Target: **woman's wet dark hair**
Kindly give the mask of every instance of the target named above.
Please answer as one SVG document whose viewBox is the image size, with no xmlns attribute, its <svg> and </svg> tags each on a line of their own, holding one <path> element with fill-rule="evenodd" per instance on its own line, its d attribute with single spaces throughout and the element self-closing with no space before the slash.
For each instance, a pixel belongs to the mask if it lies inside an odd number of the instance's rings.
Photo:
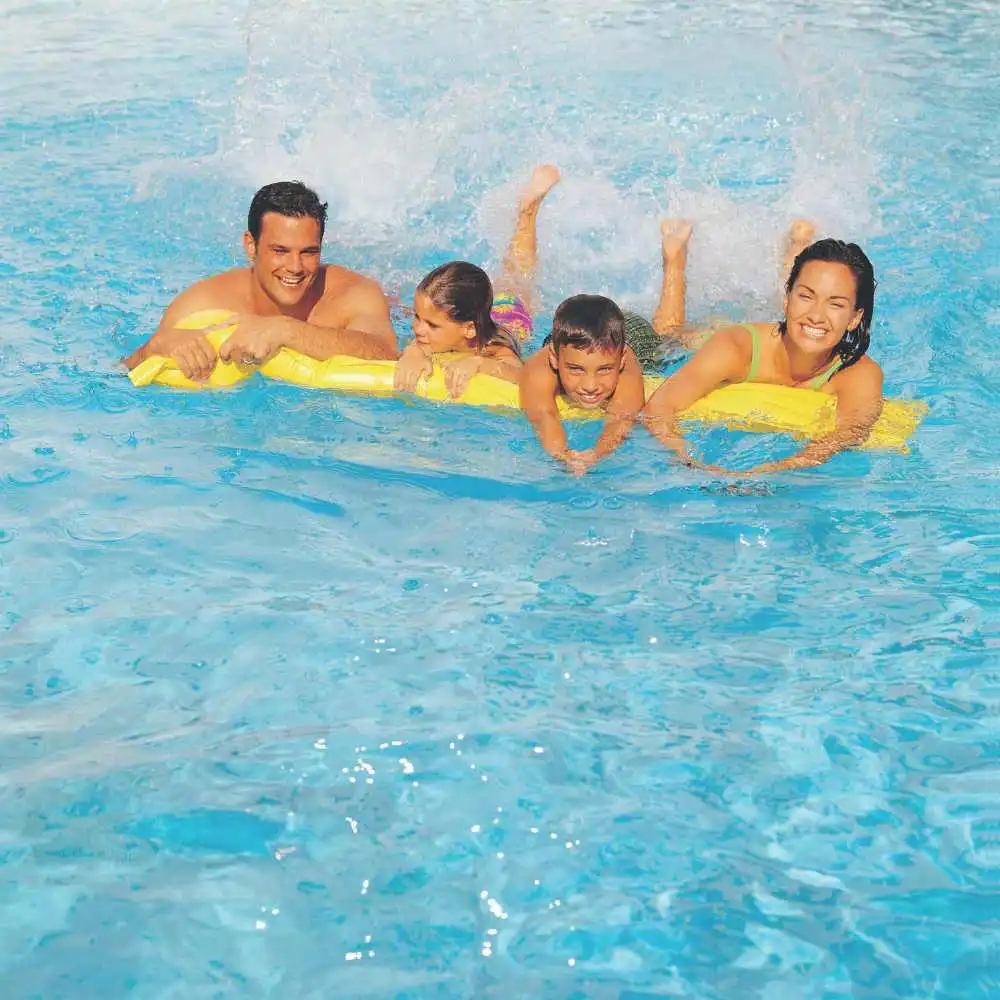
<svg viewBox="0 0 1000 1000">
<path fill-rule="evenodd" d="M 585 351 L 600 350 L 611 353 L 624 351 L 625 342 L 625 318 L 617 304 L 605 296 L 589 294 L 578 294 L 565 299 L 557 308 L 553 317 L 552 330 L 549 341 L 557 356 L 562 347 L 571 346 Z"/>
<path fill-rule="evenodd" d="M 494 296 L 492 284 L 486 272 L 477 266 L 464 261 L 453 261 L 439 266 L 426 275 L 416 289 L 423 293 L 454 322 L 461 323 L 473 322 L 476 333 L 474 345 L 477 351 L 481 351 L 498 336 L 498 327 L 491 315 Z"/>
<path fill-rule="evenodd" d="M 791 292 L 804 266 L 811 261 L 835 262 L 847 265 L 854 275 L 856 287 L 854 308 L 862 311 L 861 320 L 855 329 L 847 331 L 833 351 L 841 359 L 841 370 L 848 368 L 864 356 L 870 345 L 870 329 L 873 317 L 876 282 L 872 263 L 858 245 L 830 238 L 815 242 L 802 251 L 795 259 L 785 286 L 787 294 Z M 787 331 L 786 321 L 782 319 L 778 326 L 779 331 L 783 337 Z"/>
<path fill-rule="evenodd" d="M 282 181 L 266 185 L 258 190 L 252 200 L 249 210 L 247 228 L 255 242 L 259 240 L 263 215 L 269 211 L 283 216 L 297 218 L 309 217 L 316 220 L 320 227 L 320 240 L 323 236 L 327 215 L 327 203 L 320 201 L 318 195 L 300 181 Z"/>
</svg>

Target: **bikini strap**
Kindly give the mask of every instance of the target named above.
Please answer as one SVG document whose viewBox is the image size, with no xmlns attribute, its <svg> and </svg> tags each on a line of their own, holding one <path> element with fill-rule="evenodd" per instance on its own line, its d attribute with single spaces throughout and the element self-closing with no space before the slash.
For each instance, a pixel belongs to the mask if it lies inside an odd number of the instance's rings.
<svg viewBox="0 0 1000 1000">
<path fill-rule="evenodd" d="M 760 365 L 760 346 L 759 335 L 756 329 L 752 324 L 746 323 L 739 324 L 750 333 L 752 344 L 752 353 L 750 366 L 745 379 L 746 383 L 755 381 Z"/>
<path fill-rule="evenodd" d="M 842 363 L 842 359 L 838 358 L 826 369 L 807 383 L 805 387 L 811 389 L 819 389 L 824 385 L 840 370 Z"/>
</svg>

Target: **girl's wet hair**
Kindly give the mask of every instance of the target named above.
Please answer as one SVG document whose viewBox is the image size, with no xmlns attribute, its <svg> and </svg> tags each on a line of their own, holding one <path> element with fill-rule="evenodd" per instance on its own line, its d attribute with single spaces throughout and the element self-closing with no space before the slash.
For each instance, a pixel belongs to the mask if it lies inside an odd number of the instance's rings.
<svg viewBox="0 0 1000 1000">
<path fill-rule="evenodd" d="M 589 294 L 578 294 L 564 300 L 557 308 L 553 317 L 551 337 L 549 341 L 557 356 L 562 347 L 569 346 L 586 351 L 599 350 L 610 353 L 621 353 L 625 346 L 625 318 L 617 304 L 605 296 Z"/>
<path fill-rule="evenodd" d="M 499 329 L 491 315 L 494 296 L 492 284 L 486 272 L 477 266 L 464 261 L 452 261 L 435 268 L 418 284 L 417 291 L 423 293 L 454 322 L 461 323 L 473 322 L 476 334 L 474 344 L 477 351 L 481 351 L 498 337 Z"/>
<path fill-rule="evenodd" d="M 834 353 L 841 359 L 841 370 L 846 369 L 865 355 L 870 345 L 870 329 L 873 317 L 876 282 L 872 263 L 858 245 L 830 238 L 815 242 L 802 251 L 795 259 L 785 286 L 786 292 L 791 292 L 804 266 L 811 261 L 835 262 L 846 265 L 853 272 L 856 287 L 854 308 L 862 311 L 861 319 L 856 329 L 848 330 L 834 349 Z M 787 322 L 783 318 L 778 327 L 782 337 L 787 331 Z"/>
</svg>

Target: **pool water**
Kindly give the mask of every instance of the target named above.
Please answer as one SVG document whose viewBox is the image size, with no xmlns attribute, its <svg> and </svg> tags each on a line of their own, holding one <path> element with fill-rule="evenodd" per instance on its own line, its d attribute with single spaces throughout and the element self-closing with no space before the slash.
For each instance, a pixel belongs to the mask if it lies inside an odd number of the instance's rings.
<svg viewBox="0 0 1000 1000">
<path fill-rule="evenodd" d="M 794 3 L 567 0 L 494 4 L 188 3 L 51 0 L 9 7 L 0 80 L 0 686 L 0 980 L 5 998 L 653 998 L 995 998 L 1000 996 L 1000 723 L 997 405 L 1000 255 L 997 16 L 993 0 Z M 598 290 L 650 312 L 659 280 L 658 219 L 691 216 L 690 314 L 764 318 L 776 314 L 780 233 L 799 214 L 868 248 L 880 279 L 872 353 L 885 369 L 888 396 L 924 399 L 931 408 L 907 455 L 852 452 L 810 471 L 726 484 L 676 466 L 643 431 L 587 478 L 573 479 L 545 459 L 523 419 L 464 408 L 314 393 L 260 380 L 228 393 L 132 389 L 117 361 L 146 338 L 174 294 L 198 278 L 238 263 L 247 202 L 260 183 L 301 176 L 331 202 L 326 257 L 375 275 L 404 303 L 427 268 L 454 255 L 497 266 L 517 185 L 545 159 L 565 174 L 541 212 L 541 330 L 563 294 Z M 692 435 L 703 455 L 744 467 L 791 450 L 788 440 L 705 429 Z"/>
</svg>

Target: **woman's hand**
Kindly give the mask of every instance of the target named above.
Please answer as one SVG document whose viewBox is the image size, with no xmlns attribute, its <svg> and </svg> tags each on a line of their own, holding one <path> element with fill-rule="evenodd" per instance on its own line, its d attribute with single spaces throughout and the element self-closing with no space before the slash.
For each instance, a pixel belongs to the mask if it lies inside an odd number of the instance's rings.
<svg viewBox="0 0 1000 1000">
<path fill-rule="evenodd" d="M 394 374 L 393 387 L 396 391 L 414 392 L 420 379 L 429 377 L 433 370 L 432 360 L 429 354 L 425 354 L 415 342 L 411 342 L 403 351 L 397 360 Z"/>
<path fill-rule="evenodd" d="M 471 378 L 481 370 L 483 358 L 478 355 L 472 355 L 444 365 L 445 380 L 448 393 L 454 399 L 458 399 L 464 392 Z"/>
</svg>

